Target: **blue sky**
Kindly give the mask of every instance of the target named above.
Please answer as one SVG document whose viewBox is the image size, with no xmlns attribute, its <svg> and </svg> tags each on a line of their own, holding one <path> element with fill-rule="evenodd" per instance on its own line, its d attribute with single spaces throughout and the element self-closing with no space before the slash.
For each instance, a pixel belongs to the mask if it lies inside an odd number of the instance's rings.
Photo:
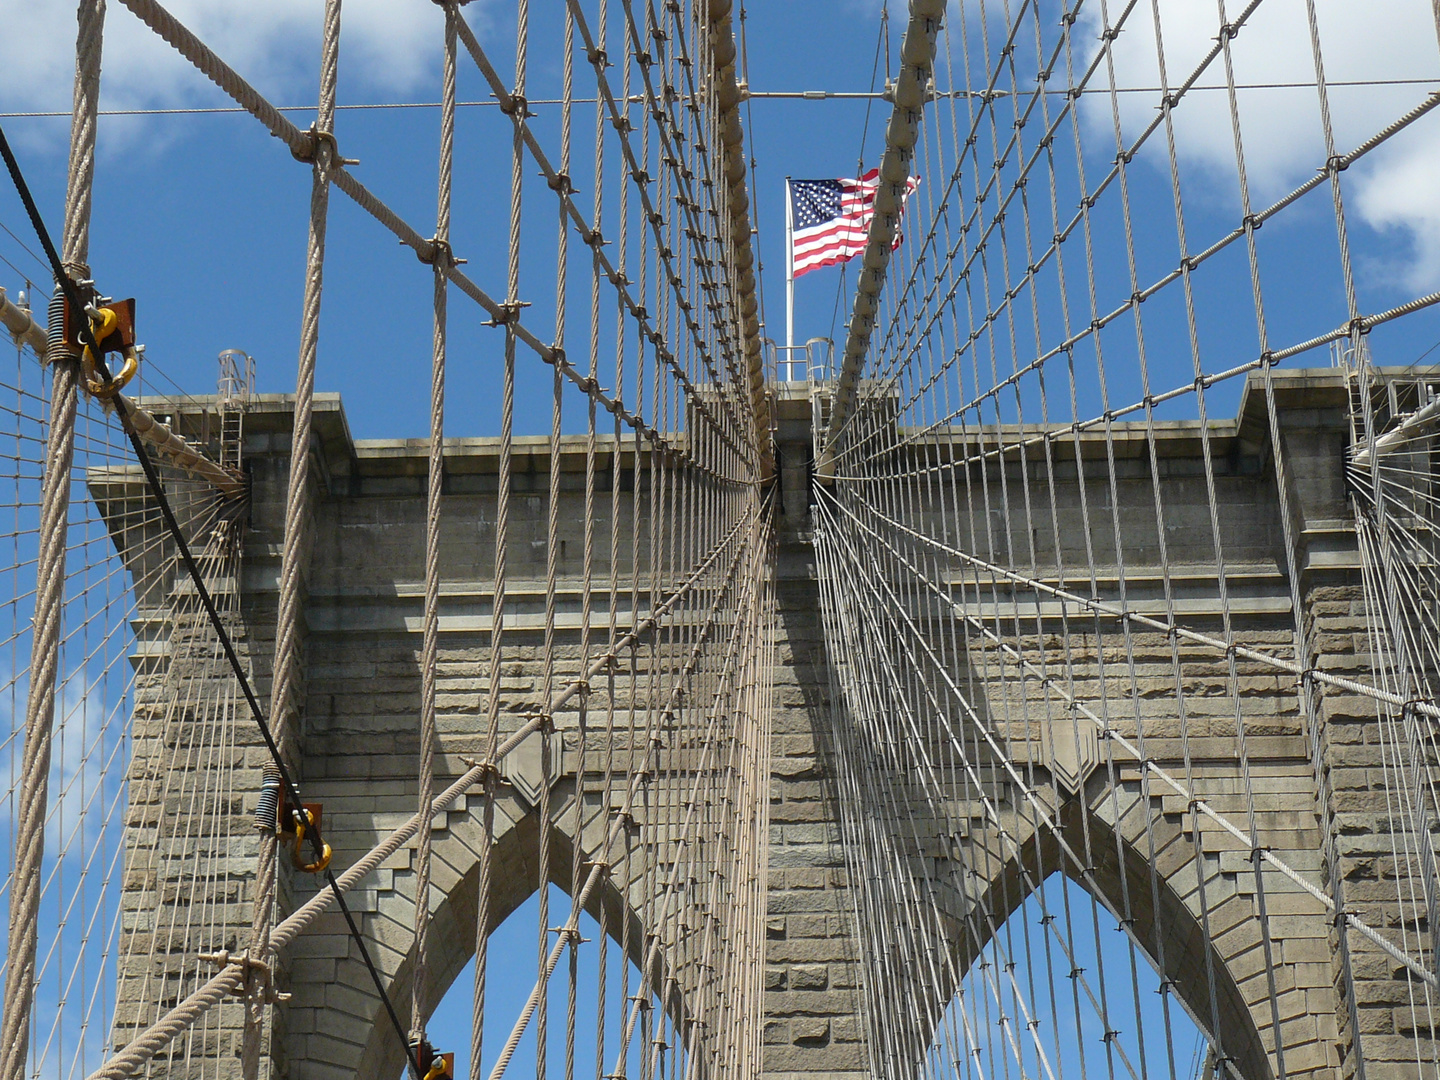
<svg viewBox="0 0 1440 1080">
<path fill-rule="evenodd" d="M 152 368 L 193 392 L 213 386 L 215 353 L 239 347 L 256 356 L 262 390 L 292 389 L 310 176 L 248 116 L 233 115 L 106 118 L 102 129 L 92 261 L 107 292 L 137 296 Z M 352 428 L 358 437 L 415 436 L 425 432 L 430 333 L 428 273 L 343 196 L 332 205 L 319 385 L 343 391 Z M 1440 284 L 1440 208 L 1424 179 L 1440 145 L 1433 116 L 1345 177 L 1363 310 L 1380 310 Z M 783 335 L 783 176 L 838 176 L 877 159 L 885 109 L 865 102 L 756 100 L 746 110 L 758 171 L 755 195 L 768 334 Z M 871 90 L 879 25 L 877 4 L 846 1 L 757 5 L 746 13 L 749 82 L 755 90 Z M 1272 222 L 1260 236 L 1273 341 L 1285 345 L 1343 321 L 1332 214 L 1323 188 Z M 341 103 L 438 100 L 434 66 L 439 13 L 419 1 L 386 9 L 356 4 L 341 64 Z M 457 147 L 455 248 L 472 276 L 496 296 L 502 294 L 509 123 L 491 106 L 462 109 Z M 424 233 L 433 221 L 437 112 L 419 110 L 345 111 L 336 125 L 343 153 L 362 160 L 355 173 Z M 1322 157 L 1313 91 L 1267 90 L 1242 95 L 1257 206 L 1309 175 Z M 1321 4 L 1334 40 L 1368 34 L 1375 48 L 1332 51 L 1329 75 L 1336 80 L 1398 75 L 1434 79 L 1440 68 L 1420 0 L 1383 0 L 1386 18 L 1352 19 L 1343 6 Z M 1178 124 L 1191 246 L 1207 244 L 1239 221 L 1222 94 L 1209 94 Z M 227 104 L 116 4 L 109 15 L 113 50 L 105 83 L 107 105 L 152 107 Z M 314 25 L 276 15 L 274 35 L 217 24 L 211 37 L 277 103 L 301 103 L 313 98 Z M 452 301 L 449 431 L 463 436 L 493 433 L 498 423 L 492 387 L 501 340 L 458 295 Z M 1303 79 L 1309 52 L 1295 35 L 1295 0 L 1271 0 L 1236 46 L 1237 78 Z M 1131 171 L 1143 280 L 1173 265 L 1174 222 L 1165 159 L 1149 151 Z M 58 228 L 64 175 L 65 119 L 6 118 L 47 218 Z M 1427 86 L 1335 89 L 1337 137 L 1352 144 L 1424 96 Z M 827 268 L 797 282 L 797 337 L 843 335 L 851 279 Z M 1213 326 L 1253 328 L 1248 279 L 1238 247 L 1196 288 Z M 0 194 L 1 249 L 0 280 L 10 287 L 43 270 L 21 245 L 36 249 L 11 191 Z M 21 85 L 0 83 L 0 111 L 66 107 L 69 83 L 58 60 Z M 1411 362 L 1440 336 L 1440 323 L 1424 315 L 1372 337 L 1385 362 Z M 527 240 L 537 268 L 553 244 L 553 197 L 533 177 L 526 204 Z M 1174 382 L 1188 379 L 1189 363 L 1177 311 L 1148 310 L 1157 353 L 1177 363 Z M 499 63 L 509 55 L 512 27 L 504 5 L 494 1 L 465 9 Z M 554 31 L 540 22 L 532 53 L 530 97 L 559 93 Z M 1172 82 L 1207 33 L 1186 7 L 1168 2 L 1178 44 L 1167 43 Z M 543 431 L 549 410 L 529 411 L 548 391 L 548 372 L 522 363 L 520 430 Z M 1108 103 L 1086 99 L 1087 164 L 1097 176 L 1107 160 Z M 1153 82 L 1153 48 L 1136 22 L 1134 55 L 1119 51 L 1121 84 Z M 63 62 L 69 29 L 16 8 L 8 24 L 36 23 L 36 33 Z M 1102 221 L 1096 258 L 1122 268 L 1118 222 Z M 489 97 L 472 65 L 460 67 L 461 100 Z M 1202 356 L 1204 370 L 1220 370 L 1249 348 L 1241 343 Z M 1124 102 L 1126 124 L 1137 126 L 1152 108 L 1135 95 Z M 553 148 L 555 107 L 536 106 L 543 136 Z M 549 270 L 536 269 L 521 292 L 547 293 Z M 1126 356 L 1128 326 L 1108 338 Z M 15 36 L 2 48 L 29 65 Z M 545 327 L 543 298 L 526 318 Z M 588 126 L 591 106 L 577 106 L 577 128 Z M 1124 402 L 1140 396 L 1123 384 L 1115 389 Z M 219 17 L 196 13 L 203 33 Z M 933 195 L 942 178 L 924 177 Z"/>
<path fill-rule="evenodd" d="M 96 190 L 92 263 L 109 294 L 139 296 L 141 336 L 156 367 L 192 393 L 213 387 L 215 353 L 238 347 L 255 356 L 263 391 L 293 390 L 310 175 L 248 115 L 158 117 L 105 117 Z M 358 437 L 417 436 L 427 431 L 431 288 L 428 270 L 342 196 L 332 197 L 319 388 L 343 391 L 352 429 Z M 855 168 L 865 105 L 853 102 L 755 102 L 756 152 L 763 164 L 757 200 L 769 315 L 777 329 L 783 325 L 783 211 L 780 194 L 784 174 L 840 175 Z M 502 295 L 509 177 L 508 121 L 491 106 L 461 109 L 457 139 L 454 247 L 472 276 L 496 296 Z M 362 160 L 354 173 L 425 234 L 433 230 L 439 110 L 344 111 L 336 125 L 344 154 Z M 870 9 L 841 3 L 814 24 L 815 48 L 781 58 L 771 45 L 793 16 L 780 8 L 750 16 L 753 81 L 775 89 L 869 89 L 877 24 Z M 451 299 L 450 430 L 457 435 L 493 434 L 498 423 L 492 388 L 503 335 L 480 325 L 485 315 L 456 292 Z M 42 209 L 57 231 L 63 198 L 65 119 L 0 119 L 17 146 Z M 342 54 L 340 102 L 438 101 L 438 79 L 429 70 L 397 87 Z M 164 92 L 114 91 L 123 105 L 226 104 L 202 78 L 181 73 L 163 78 Z M 259 84 L 278 104 L 313 101 L 315 51 L 297 50 L 292 64 Z M 800 294 L 805 332 L 828 332 L 838 273 L 831 271 L 802 280 Z M 513 31 L 495 5 L 471 5 L 466 11 L 498 58 L 509 57 Z M 526 194 L 527 227 L 536 229 L 535 244 L 553 248 L 554 197 L 537 181 Z M 16 240 L 0 232 L 0 281 L 13 290 L 22 273 L 40 276 L 44 271 Z M 558 64 L 537 44 L 529 78 L 531 98 L 559 96 Z M 545 430 L 525 417 L 525 392 L 548 395 L 548 372 L 521 364 L 521 429 Z M 0 191 L 0 221 L 38 253 L 12 191 Z M 471 101 L 490 97 L 469 60 L 460 66 L 459 97 Z M 432 5 L 414 0 L 405 20 L 430 21 L 437 41 L 442 20 Z M 538 123 L 553 148 L 556 107 L 537 105 Z M 16 98 L 15 106 L 66 107 L 68 90 L 38 101 Z M 137 21 L 119 5 L 111 5 L 111 29 Z M 577 129 L 592 124 L 593 105 L 577 106 Z M 536 271 L 537 290 L 550 288 L 549 271 Z M 764 141 L 787 148 L 783 158 L 767 151 Z"/>
</svg>

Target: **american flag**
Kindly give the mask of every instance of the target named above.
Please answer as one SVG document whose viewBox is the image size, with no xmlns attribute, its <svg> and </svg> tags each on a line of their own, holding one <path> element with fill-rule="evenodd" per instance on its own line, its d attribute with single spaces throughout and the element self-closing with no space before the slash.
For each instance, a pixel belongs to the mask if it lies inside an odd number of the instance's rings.
<svg viewBox="0 0 1440 1080">
<path fill-rule="evenodd" d="M 788 180 L 791 202 L 793 275 L 797 277 L 811 270 L 844 262 L 863 253 L 874 211 L 875 192 L 879 182 L 879 169 L 872 169 L 858 179 L 848 178 L 829 180 Z M 908 179 L 906 198 L 918 187 L 920 179 L 912 176 Z M 894 247 L 900 247 L 902 236 L 897 228 Z"/>
</svg>

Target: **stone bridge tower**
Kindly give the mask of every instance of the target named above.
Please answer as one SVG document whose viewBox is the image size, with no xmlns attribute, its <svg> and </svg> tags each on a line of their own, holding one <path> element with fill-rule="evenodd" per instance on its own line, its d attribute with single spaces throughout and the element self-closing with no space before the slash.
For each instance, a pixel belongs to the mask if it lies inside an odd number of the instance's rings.
<svg viewBox="0 0 1440 1080">
<path fill-rule="evenodd" d="M 1214 711 L 1191 714 L 1184 741 L 1175 719 L 1175 687 L 1148 670 L 1172 643 L 1141 628 L 1133 638 L 1147 759 L 1191 786 L 1187 800 L 1100 738 L 1073 743 L 1040 734 L 1010 741 L 1030 795 L 1016 791 L 1004 761 L 989 760 L 980 790 L 955 785 L 945 820 L 921 821 L 911 857 L 953 866 L 953 892 L 938 901 L 954 933 L 937 944 L 962 972 L 983 945 L 972 927 L 999 923 L 1022 905 L 1039 869 L 1061 867 L 1060 838 L 1089 859 L 1078 884 L 1112 902 L 1127 891 L 1136 920 L 1129 931 L 1236 1075 L 1255 1080 L 1287 1077 L 1349 1076 L 1360 1037 L 1371 1080 L 1415 1076 L 1416 1046 L 1433 1038 L 1410 1021 L 1417 980 L 1283 873 L 1264 872 L 1269 939 L 1262 938 L 1251 851 L 1197 806 L 1243 821 L 1247 812 L 1224 656 L 1186 655 L 1189 703 L 1206 701 L 1205 679 L 1215 682 Z M 850 729 L 836 696 L 853 643 L 827 636 L 809 492 L 810 404 L 794 385 L 777 389 L 780 500 L 775 512 L 777 601 L 765 970 L 764 1070 L 776 1080 L 870 1077 L 875 1053 L 864 1017 L 889 995 L 911 995 L 935 1024 L 957 986 L 917 964 L 909 986 L 864 987 L 856 902 L 843 844 L 847 754 L 886 755 Z M 414 811 L 426 447 L 424 441 L 355 441 L 336 395 L 317 397 L 311 462 L 318 507 L 307 587 L 303 729 L 295 764 L 338 852 L 361 852 Z M 1266 401 L 1251 385 L 1234 420 L 1211 423 L 1237 635 L 1253 648 L 1288 646 L 1297 598 L 1309 640 L 1329 672 L 1365 674 L 1370 663 L 1354 529 L 1343 481 L 1349 387 L 1340 371 L 1274 372 L 1296 549 L 1284 549 Z M 1317 886 L 1338 878 L 1347 909 L 1384 934 L 1400 932 L 1381 899 L 1394 879 L 1373 701 L 1317 687 L 1319 728 L 1308 728 L 1296 680 L 1240 660 L 1249 775 L 1260 846 Z M 490 439 L 447 443 L 439 700 L 442 776 L 463 773 L 463 758 L 477 753 L 495 521 L 497 448 Z M 338 917 L 330 914 L 287 950 L 271 1051 L 277 1074 L 299 1079 L 400 1075 L 402 1058 Z M 496 821 L 496 925 L 534 890 L 538 788 L 552 785 L 552 879 L 565 886 L 575 849 L 593 846 L 598 807 L 568 810 L 577 763 L 572 733 L 561 716 L 547 758 L 537 749 L 510 762 Z M 233 586 L 237 627 L 265 696 L 292 411 L 287 397 L 255 400 L 246 419 L 244 458 L 254 490 Z M 1140 535 L 1163 528 L 1179 564 L 1207 506 L 1195 424 L 1157 425 L 1160 475 L 1174 519 L 1154 522 L 1143 428 L 1118 426 L 1121 517 Z M 472 955 L 481 830 L 464 799 L 433 824 L 437 905 L 431 1001 L 438 999 Z M 390 859 L 352 901 L 397 1002 L 409 1002 L 414 874 L 408 847 Z M 546 555 L 548 440 L 517 440 L 509 558 L 512 578 L 540 578 Z M 534 657 L 543 595 L 514 584 L 517 650 L 500 689 L 522 699 L 536 680 Z M 580 443 L 563 446 L 560 574 L 578 573 L 583 470 Z M 165 638 L 185 631 L 180 625 L 148 627 L 135 735 L 137 760 L 157 728 L 145 725 L 167 677 Z M 248 932 L 251 851 L 237 850 L 223 885 L 236 943 Z M 1213 629 L 1219 610 L 1211 575 L 1176 583 L 1185 625 Z M 128 881 L 129 933 L 142 933 L 144 912 L 169 903 L 164 862 L 155 878 Z M 251 813 L 263 754 L 240 741 L 234 813 Z M 630 924 L 631 945 L 645 936 L 618 880 L 600 898 L 613 931 Z M 1160 602 L 1155 568 L 1130 560 L 1126 573 L 1129 600 L 1143 608 Z M 238 1005 L 209 1030 L 205 1053 L 225 1059 L 238 1037 Z M 1019 799 L 1037 798 L 1062 826 L 1057 838 L 1026 830 Z M 977 704 L 1002 733 L 1029 690 Z M 131 848 L 142 848 L 152 808 L 142 788 L 133 795 Z M 561 588 L 560 632 L 572 641 L 580 625 L 579 597 Z M 1090 651 L 1090 687 L 1129 676 Z M 1338 946 L 1346 933 L 1356 990 L 1347 996 Z M 299 903 L 313 886 L 300 874 L 287 883 L 286 903 Z M 634 483 L 625 449 L 609 442 L 601 452 L 620 455 L 621 484 Z M 918 1060 L 935 1032 L 918 1029 L 912 1037 Z M 130 1035 L 123 1002 L 114 1041 Z M 899 821 L 877 806 L 876 822 L 899 829 Z M 1133 741 L 1135 718 L 1116 724 Z M 1290 595 L 1292 564 L 1303 595 Z"/>
</svg>

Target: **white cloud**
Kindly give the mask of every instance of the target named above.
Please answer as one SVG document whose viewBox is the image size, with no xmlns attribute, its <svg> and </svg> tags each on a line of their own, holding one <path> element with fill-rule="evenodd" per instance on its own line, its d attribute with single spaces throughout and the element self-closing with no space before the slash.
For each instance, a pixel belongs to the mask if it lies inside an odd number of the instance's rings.
<svg viewBox="0 0 1440 1080">
<path fill-rule="evenodd" d="M 1424 99 L 1436 85 L 1342 86 L 1348 81 L 1440 78 L 1436 16 L 1430 0 L 1314 0 L 1337 151 L 1345 153 Z M 1384 268 L 1385 274 L 1416 290 L 1440 286 L 1440 116 L 1435 113 L 1362 161 L 1347 176 L 1347 194 L 1358 220 L 1374 229 L 1395 234 L 1409 251 L 1403 265 Z M 1252 202 L 1258 209 L 1312 175 L 1325 159 L 1318 96 L 1313 89 L 1248 90 L 1239 94 L 1239 110 Z M 1314 83 L 1315 72 L 1305 0 L 1265 0 L 1232 41 L 1236 84 Z M 1198 168 L 1233 190 L 1237 173 L 1228 94 L 1196 90 L 1175 112 L 1177 149 L 1184 165 Z M 1168 81 L 1172 88 L 1186 79 L 1215 42 L 1220 23 L 1217 4 L 1208 0 L 1158 0 Z M 1117 87 L 1155 87 L 1159 78 L 1152 0 L 1139 0 L 1114 47 Z M 1158 94 L 1120 94 L 1120 114 L 1128 142 L 1155 116 Z M 1110 136 L 1113 124 L 1108 96 L 1098 95 L 1085 99 L 1085 119 L 1092 136 Z M 1098 2 L 1082 7 L 1081 35 L 1095 41 L 1102 28 Z M 1200 77 L 1200 85 L 1224 84 L 1223 56 Z M 1157 132 L 1149 160 L 1164 167 L 1163 132 Z M 1229 0 L 1225 14 L 1233 20 L 1245 5 Z M 1092 85 L 1107 86 L 1103 65 Z M 1124 8 L 1111 2 L 1112 19 Z"/>
<path fill-rule="evenodd" d="M 316 93 L 322 4 L 284 0 L 169 0 L 166 8 L 276 104 L 313 102 Z M 343 8 L 340 76 L 343 100 L 367 94 L 403 93 L 437 77 L 442 18 L 439 8 L 426 0 L 347 0 Z M 6 111 L 68 109 L 70 102 L 76 30 L 74 3 L 0 0 L 0 101 Z M 106 108 L 157 108 L 218 103 L 219 91 L 120 3 L 111 1 L 106 18 L 102 97 Z M 478 31 L 483 25 L 483 4 L 471 4 L 465 16 Z"/>
<path fill-rule="evenodd" d="M 1376 229 L 1399 232 L 1410 244 L 1410 259 L 1399 270 L 1404 285 L 1416 292 L 1429 291 L 1440 285 L 1440 139 L 1431 138 L 1423 141 L 1417 140 L 1402 153 L 1389 154 L 1384 168 L 1372 170 L 1360 187 L 1357 203 L 1364 220 Z"/>
<path fill-rule="evenodd" d="M 45 843 L 44 847 L 47 869 L 62 851 L 82 863 L 101 831 L 116 823 L 107 816 L 115 809 L 114 794 L 122 780 L 129 760 L 115 752 L 128 727 L 130 703 L 128 685 L 119 700 L 107 700 L 117 692 L 108 679 L 98 679 L 85 667 L 72 670 L 57 688 L 53 726 Z M 24 745 L 25 709 L 29 691 L 28 673 L 23 673 L 11 689 L 9 664 L 0 664 L 0 680 L 8 687 L 0 697 L 0 730 L 6 734 L 4 749 L 17 769 Z M 19 785 L 17 779 L 9 797 L 0 801 L 0 834 L 7 834 L 13 824 Z"/>
<path fill-rule="evenodd" d="M 113 770 L 123 770 L 127 763 L 113 753 L 128 719 L 124 704 L 107 706 L 101 700 L 103 687 L 91 684 L 83 667 L 65 680 L 58 696 L 51 764 L 49 817 L 45 842 L 47 854 L 67 851 L 81 862 L 108 823 L 105 816 L 112 808 L 104 791 L 117 788 L 121 776 L 107 776 Z"/>
</svg>

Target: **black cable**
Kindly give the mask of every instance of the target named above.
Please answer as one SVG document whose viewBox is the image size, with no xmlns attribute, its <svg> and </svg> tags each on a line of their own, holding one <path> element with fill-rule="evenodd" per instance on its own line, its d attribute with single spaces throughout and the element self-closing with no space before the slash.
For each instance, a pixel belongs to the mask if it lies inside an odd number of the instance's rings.
<svg viewBox="0 0 1440 1080">
<path fill-rule="evenodd" d="M 288 796 L 297 810 L 303 806 L 299 792 L 284 765 L 279 750 L 233 647 L 166 496 L 154 464 L 129 420 L 122 397 L 118 395 L 114 400 L 124 429 L 139 459 L 150 486 L 207 614 L 246 697 L 265 744 L 280 774 Z M 350 934 L 360 948 L 361 956 L 418 1079 L 424 1076 L 416 1055 L 409 1044 L 408 1035 L 385 989 L 358 927 L 339 887 L 332 869 L 327 865 L 323 871 L 347 924 Z M 324 846 L 318 822 L 311 822 L 308 831 L 317 861 L 324 860 Z"/>
<path fill-rule="evenodd" d="M 296 814 L 303 813 L 303 803 L 255 695 L 171 507 L 154 464 L 131 423 L 123 396 L 117 394 L 113 401 L 123 429 L 135 451 L 162 516 L 195 587 L 205 611 L 252 712 L 253 717 Z M 112 379 L 87 319 L 79 317 L 85 310 L 78 288 L 62 264 L 3 131 L 0 126 L 0 151 L 58 283 L 80 326 L 80 339 L 91 351 L 106 382 Z M 424 1073 L 402 1025 L 332 871 L 327 864 L 324 873 L 378 993 L 395 1028 L 417 1080 L 423 1080 Z M 324 846 L 318 822 L 311 822 L 308 831 L 317 862 L 324 860 Z"/>
</svg>

